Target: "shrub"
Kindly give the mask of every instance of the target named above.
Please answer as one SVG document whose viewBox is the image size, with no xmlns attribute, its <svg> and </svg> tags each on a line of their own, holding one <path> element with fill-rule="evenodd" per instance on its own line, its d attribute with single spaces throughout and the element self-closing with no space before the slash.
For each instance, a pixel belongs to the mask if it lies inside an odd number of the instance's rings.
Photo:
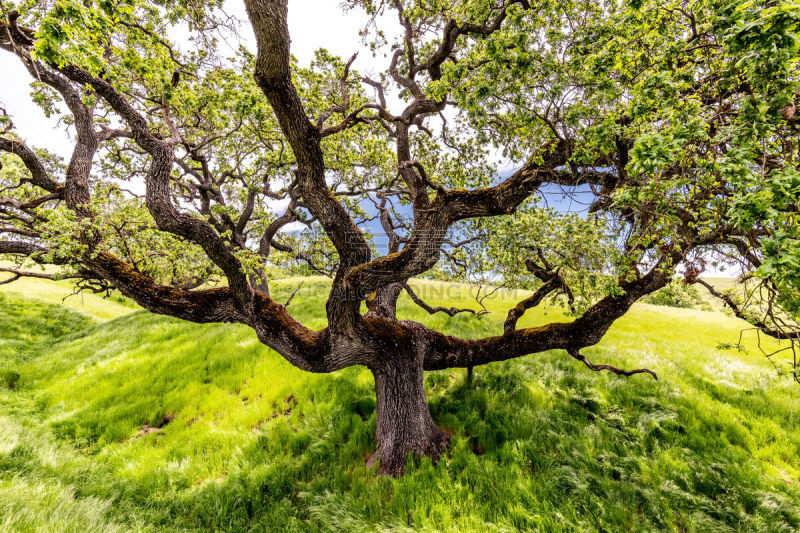
<svg viewBox="0 0 800 533">
<path fill-rule="evenodd" d="M 14 370 L 7 370 L 2 372 L 2 381 L 8 389 L 14 389 L 19 380 L 21 376 L 19 372 Z"/>
<path fill-rule="evenodd" d="M 649 304 L 681 308 L 690 308 L 706 310 L 711 310 L 710 306 L 702 297 L 697 289 L 692 285 L 687 284 L 680 280 L 675 279 L 668 285 L 645 297 L 641 301 Z"/>
</svg>

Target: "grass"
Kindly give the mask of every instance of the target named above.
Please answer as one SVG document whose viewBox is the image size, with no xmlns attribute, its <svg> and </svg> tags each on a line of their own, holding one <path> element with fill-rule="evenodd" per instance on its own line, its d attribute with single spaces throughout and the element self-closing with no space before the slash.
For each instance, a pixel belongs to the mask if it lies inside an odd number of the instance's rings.
<svg viewBox="0 0 800 533">
<path fill-rule="evenodd" d="M 131 312 L 136 308 L 134 304 L 119 296 L 107 298 L 86 291 L 76 294 L 74 290 L 74 284 L 67 280 L 54 281 L 45 279 L 29 278 L 23 278 L 12 283 L 0 286 L 0 294 L 11 294 L 62 306 L 98 320 L 107 320 Z M 10 278 L 10 274 L 0 272 L 0 281 Z M 10 263 L 0 261 L 0 266 L 11 266 Z"/>
<path fill-rule="evenodd" d="M 557 351 L 478 368 L 469 389 L 460 370 L 427 373 L 426 380 L 433 417 L 454 436 L 447 457 L 435 465 L 422 461 L 397 480 L 378 476 L 363 463 L 374 447 L 375 408 L 372 375 L 358 367 L 327 375 L 304 374 L 261 345 L 248 328 L 232 325 L 194 325 L 121 307 L 93 307 L 94 317 L 6 291 L 0 294 L 0 371 L 18 373 L 13 389 L 0 383 L 0 531 L 476 531 L 796 531 L 800 526 L 800 422 L 795 385 L 777 376 L 749 339 L 746 352 L 718 350 L 718 343 L 735 340 L 743 324 L 721 313 L 640 305 L 613 326 L 605 340 L 585 353 L 595 362 L 653 368 L 662 380 L 594 373 Z M 522 295 L 499 291 L 485 301 L 492 313 L 479 318 L 465 315 L 431 317 L 403 297 L 399 314 L 469 338 L 500 332 L 505 311 Z M 323 327 L 326 281 L 310 278 L 289 308 L 309 326 Z M 473 308 L 472 287 L 417 281 L 414 289 L 431 302 Z M 558 309 L 538 309 L 525 316 L 520 326 L 566 319 Z M 279 282 L 272 292 L 284 300 L 300 280 Z"/>
</svg>

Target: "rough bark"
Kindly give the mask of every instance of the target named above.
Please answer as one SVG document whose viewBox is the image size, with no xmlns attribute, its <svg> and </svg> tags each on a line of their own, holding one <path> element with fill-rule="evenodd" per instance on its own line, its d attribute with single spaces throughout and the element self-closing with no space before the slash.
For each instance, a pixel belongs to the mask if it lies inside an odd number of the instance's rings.
<svg viewBox="0 0 800 533">
<path fill-rule="evenodd" d="M 345 209 L 329 190 L 325 181 L 325 164 L 320 144 L 322 137 L 320 130 L 308 119 L 300 97 L 291 79 L 289 46 L 290 42 L 287 19 L 287 0 L 245 0 L 245 6 L 256 36 L 257 56 L 254 78 L 269 101 L 282 130 L 292 149 L 297 162 L 297 181 L 305 203 L 309 209 L 320 222 L 340 256 L 341 266 L 337 274 L 327 305 L 327 313 L 331 328 L 347 335 L 357 321 L 360 303 L 369 291 L 361 291 L 347 282 L 346 274 L 350 267 L 369 261 L 371 254 L 362 232 L 354 223 Z"/>
<path fill-rule="evenodd" d="M 449 435 L 436 425 L 431 415 L 425 394 L 422 361 L 420 357 L 407 357 L 402 351 L 373 369 L 376 394 L 376 432 L 377 446 L 375 451 L 368 460 L 368 465 L 372 466 L 377 462 L 381 473 L 392 475 L 402 474 L 409 456 L 417 458 L 424 456 L 429 457 L 435 462 L 440 458 L 449 442 Z"/>
</svg>

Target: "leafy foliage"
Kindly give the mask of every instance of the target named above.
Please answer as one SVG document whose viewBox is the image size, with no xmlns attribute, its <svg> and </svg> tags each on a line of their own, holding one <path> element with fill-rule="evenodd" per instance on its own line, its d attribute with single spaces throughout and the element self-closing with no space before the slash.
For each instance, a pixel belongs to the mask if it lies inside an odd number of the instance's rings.
<svg viewBox="0 0 800 533">
<path fill-rule="evenodd" d="M 652 304 L 680 308 L 695 308 L 705 310 L 711 310 L 711 308 L 694 286 L 685 284 L 684 280 L 674 280 L 668 286 L 664 287 L 653 293 L 644 297 L 641 302 Z"/>
<path fill-rule="evenodd" d="M 450 232 L 456 242 L 477 234 L 481 239 L 470 247 L 452 246 L 433 275 L 450 279 L 459 276 L 525 286 L 537 284 L 525 271 L 519 240 L 533 223 L 539 238 L 532 244 L 569 271 L 584 308 L 599 296 L 617 292 L 617 281 L 654 262 L 660 250 L 685 248 L 685 261 L 730 259 L 736 247 L 732 239 L 709 239 L 709 244 L 686 244 L 686 233 L 709 236 L 728 225 L 758 241 L 753 252 L 761 260 L 746 267 L 774 284 L 778 302 L 791 312 L 798 308 L 800 253 L 796 202 L 800 181 L 794 166 L 796 148 L 794 115 L 800 10 L 791 2 L 693 2 L 545 2 L 530 10 L 524 1 L 503 7 L 501 24 L 489 31 L 469 31 L 498 17 L 498 7 L 487 1 L 437 2 L 410 0 L 393 4 L 353 1 L 345 4 L 374 16 L 395 9 L 411 33 L 404 44 L 419 58 L 433 56 L 442 40 L 428 37 L 450 22 L 464 28 L 448 60 L 429 72 L 416 65 L 409 49 L 395 57 L 397 72 L 366 83 L 353 64 L 320 49 L 309 66 L 292 64 L 292 77 L 310 120 L 323 131 L 342 117 L 342 128 L 322 141 L 330 187 L 359 226 L 374 228 L 383 208 L 392 218 L 392 230 L 407 241 L 415 228 L 408 216 L 412 200 L 398 182 L 395 142 L 387 122 L 388 108 L 379 106 L 370 90 L 408 76 L 433 101 L 449 101 L 455 111 L 437 125 L 428 117 L 411 130 L 409 156 L 424 167 L 432 182 L 451 189 L 486 187 L 497 182 L 494 149 L 516 162 L 542 159 L 542 147 L 558 141 L 566 143 L 566 164 L 577 185 L 585 172 L 607 172 L 621 183 L 599 187 L 587 223 L 530 207 L 502 220 L 464 221 Z M 243 47 L 223 58 L 217 41 L 233 29 L 216 0 L 153 3 L 142 0 L 78 3 L 52 0 L 45 2 L 21 1 L 14 6 L 36 31 L 33 57 L 55 66 L 77 65 L 109 82 L 145 114 L 150 127 L 166 138 L 174 126 L 181 136 L 171 189 L 186 210 L 207 221 L 233 249 L 248 275 L 257 277 L 274 266 L 333 273 L 341 259 L 303 200 L 291 177 L 296 161 L 272 111 L 252 77 L 256 58 Z M 60 208 L 41 207 L 40 231 L 51 251 L 47 258 L 74 258 L 85 252 L 76 236 L 95 231 L 106 250 L 119 255 L 158 282 L 181 285 L 191 280 L 220 278 L 222 272 L 194 243 L 162 233 L 149 219 L 145 202 L 118 191 L 136 189 L 149 159 L 129 134 L 111 135 L 102 149 L 101 172 L 93 177 L 93 211 L 98 217 L 90 224 Z M 284 214 L 298 233 L 284 236 L 268 259 L 262 238 L 278 217 L 269 202 L 296 200 Z M 94 106 L 97 124 L 109 130 L 122 126 L 103 100 L 85 86 L 84 100 Z M 37 81 L 34 98 L 48 114 L 60 114 L 54 89 Z M 380 28 L 368 27 L 364 33 L 375 55 L 391 45 Z M 574 230 L 591 254 L 563 253 L 564 236 Z M 177 47 L 167 36 L 182 24 L 191 38 Z M 28 200 L 36 190 L 20 185 L 13 197 Z M 25 170 L 18 165 L 3 175 L 24 181 Z M 419 96 L 400 83 L 398 98 Z M 474 265 L 464 257 L 478 255 Z"/>
</svg>

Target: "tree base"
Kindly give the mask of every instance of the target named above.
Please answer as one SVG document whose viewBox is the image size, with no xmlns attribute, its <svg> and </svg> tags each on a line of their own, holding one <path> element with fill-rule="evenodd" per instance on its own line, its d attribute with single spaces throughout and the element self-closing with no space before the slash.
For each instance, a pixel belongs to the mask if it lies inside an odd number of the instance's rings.
<svg viewBox="0 0 800 533">
<path fill-rule="evenodd" d="M 409 455 L 416 461 L 424 457 L 430 458 L 434 464 L 442 457 L 450 442 L 450 435 L 434 425 L 434 429 L 424 436 L 419 436 L 415 443 L 396 443 L 380 447 L 367 458 L 366 466 L 370 468 L 378 464 L 378 473 L 393 476 L 403 475 Z"/>
<path fill-rule="evenodd" d="M 379 464 L 378 471 L 383 474 L 398 475 L 403 473 L 407 459 L 411 455 L 416 458 L 429 457 L 436 463 L 449 443 L 450 436 L 436 425 L 430 413 L 425 394 L 421 361 L 405 360 L 398 358 L 388 365 L 379 370 L 374 370 L 376 394 L 376 433 L 377 445 L 376 450 L 367 461 L 368 466 Z"/>
</svg>

